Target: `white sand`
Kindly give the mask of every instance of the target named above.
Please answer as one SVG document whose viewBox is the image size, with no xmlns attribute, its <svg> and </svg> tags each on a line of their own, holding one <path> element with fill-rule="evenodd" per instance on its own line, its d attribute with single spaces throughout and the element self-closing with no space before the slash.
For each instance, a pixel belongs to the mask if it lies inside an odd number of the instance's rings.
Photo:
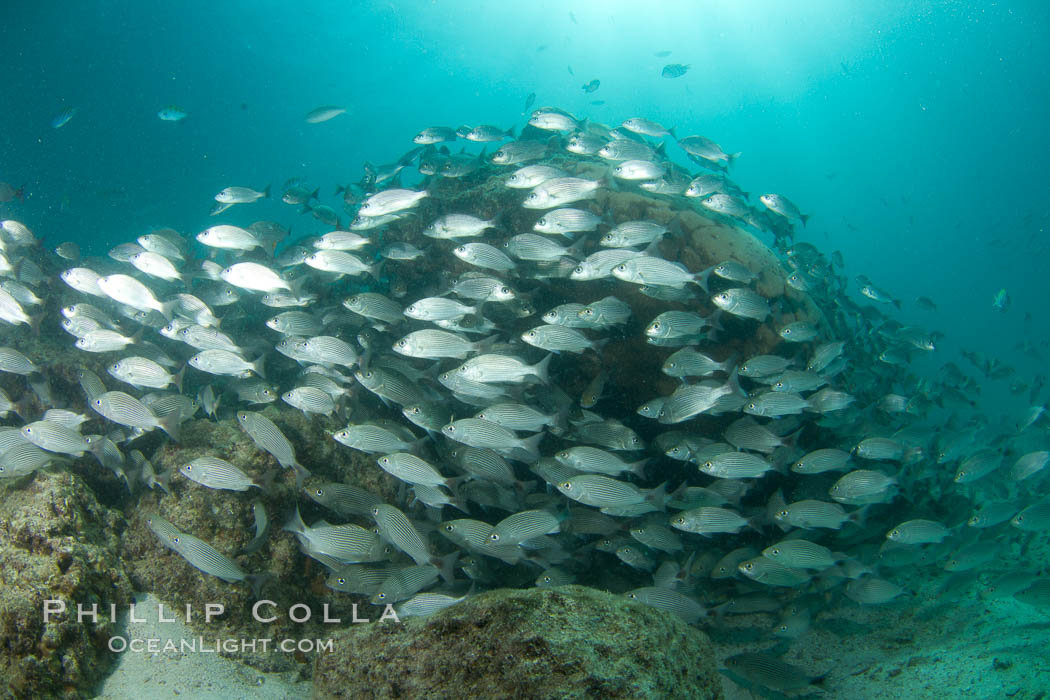
<svg viewBox="0 0 1050 700">
<path fill-rule="evenodd" d="M 311 683 L 297 680 L 295 673 L 264 673 L 215 653 L 164 651 L 153 653 L 147 651 L 135 652 L 129 650 L 123 652 L 113 672 L 102 684 L 96 697 L 106 700 L 151 700 L 155 698 L 192 698 L 196 700 L 282 699 L 310 698 L 312 687 Z M 182 622 L 158 622 L 157 598 L 151 594 L 136 596 L 136 617 L 147 622 L 123 622 L 121 629 L 125 639 L 150 639 L 169 640 L 196 639 L 197 635 Z"/>
</svg>

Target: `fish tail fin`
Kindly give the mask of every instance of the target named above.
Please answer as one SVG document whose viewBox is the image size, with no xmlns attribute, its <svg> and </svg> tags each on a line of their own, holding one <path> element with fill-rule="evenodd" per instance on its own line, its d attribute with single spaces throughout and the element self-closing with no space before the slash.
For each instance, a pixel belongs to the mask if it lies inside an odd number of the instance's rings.
<svg viewBox="0 0 1050 700">
<path fill-rule="evenodd" d="M 516 126 L 512 126 L 504 132 L 506 136 L 510 137 L 511 138 L 515 138 L 515 136 Z"/>
<path fill-rule="evenodd" d="M 808 215 L 800 214 L 800 219 L 804 228 L 806 225 L 811 215 Z"/>
<path fill-rule="evenodd" d="M 163 490 L 165 494 L 170 494 L 170 484 L 172 475 L 172 471 L 169 469 L 155 475 L 154 482 Z"/>
<path fill-rule="evenodd" d="M 173 374 L 171 383 L 175 386 L 179 394 L 183 393 L 182 392 L 182 385 L 185 373 L 186 365 L 184 364 L 182 368 L 174 375 Z"/>
<path fill-rule="evenodd" d="M 181 424 L 181 411 L 177 411 L 173 413 L 162 417 L 157 417 L 157 426 L 161 428 L 175 442 L 179 442 L 179 431 Z"/>
<path fill-rule="evenodd" d="M 259 487 L 264 493 L 271 493 L 272 491 L 273 483 L 279 471 L 279 469 L 271 468 L 260 477 L 258 482 L 254 484 Z"/>
<path fill-rule="evenodd" d="M 304 202 L 302 207 L 300 211 L 300 214 L 304 214 L 308 213 L 312 211 L 312 207 L 310 205 L 308 201 Z"/>
<path fill-rule="evenodd" d="M 454 580 L 454 573 L 457 562 L 458 564 L 459 551 L 457 550 L 441 557 L 436 557 L 432 558 L 430 563 L 438 568 L 440 577 L 449 584 L 452 584 Z"/>
<path fill-rule="evenodd" d="M 167 321 L 171 321 L 173 317 L 173 310 L 178 302 L 175 300 L 165 302 L 160 302 L 160 308 L 156 310 L 163 315 Z"/>
<path fill-rule="evenodd" d="M 748 394 L 742 388 L 739 383 L 738 376 L 739 378 L 739 366 L 734 366 L 730 372 L 726 384 L 732 393 L 746 398 Z"/>
<path fill-rule="evenodd" d="M 320 189 L 318 186 L 307 198 L 307 202 L 310 199 L 319 199 L 319 193 Z M 337 186 L 337 190 L 336 194 L 339 194 L 339 189 Z"/>
<path fill-rule="evenodd" d="M 35 413 L 29 393 L 17 401 L 13 402 L 11 410 L 15 412 L 24 422 L 29 422 L 28 416 L 32 415 Z"/>
<path fill-rule="evenodd" d="M 535 375 L 542 383 L 547 384 L 549 383 L 549 365 L 554 353 L 549 353 L 545 358 L 535 365 L 533 367 L 533 371 Z"/>
<path fill-rule="evenodd" d="M 738 152 L 727 155 L 727 164 L 726 168 L 728 171 L 728 167 L 734 164 L 736 159 L 742 155 L 742 152 Z"/>
<path fill-rule="evenodd" d="M 668 482 L 666 481 L 656 487 L 648 491 L 644 499 L 649 502 L 663 512 L 666 507 L 666 503 L 668 499 Z"/>
<path fill-rule="evenodd" d="M 709 294 L 709 279 L 716 265 L 714 265 L 694 274 L 692 281 L 696 284 L 701 287 L 705 294 Z"/>
<path fill-rule="evenodd" d="M 265 353 L 259 356 L 256 360 L 250 363 L 251 367 L 251 370 L 261 378 L 266 379 L 265 368 Z"/>
<path fill-rule="evenodd" d="M 485 353 L 491 350 L 491 348 L 495 345 L 499 338 L 499 334 L 494 334 L 486 338 L 480 340 L 475 343 L 475 351 L 481 353 Z"/>
<path fill-rule="evenodd" d="M 628 471 L 633 474 L 641 478 L 645 479 L 645 465 L 649 462 L 648 458 L 644 458 L 628 465 Z"/>
<path fill-rule="evenodd" d="M 14 195 L 19 201 L 24 202 L 25 200 L 25 194 L 26 184 L 24 184 L 14 192 Z"/>
<path fill-rule="evenodd" d="M 301 516 L 301 513 L 297 502 L 296 504 L 295 511 L 289 517 L 282 529 L 297 534 L 301 534 L 307 531 L 307 527 Z"/>
<path fill-rule="evenodd" d="M 862 506 L 857 510 L 850 513 L 847 519 L 847 522 L 851 522 L 861 528 L 864 528 L 868 512 L 872 504 L 868 504 Z"/>
<path fill-rule="evenodd" d="M 43 314 L 30 315 L 27 315 L 27 322 L 30 327 L 32 335 L 35 337 L 39 337 L 40 333 L 40 324 L 43 318 Z"/>
<path fill-rule="evenodd" d="M 311 472 L 305 467 L 297 462 L 292 464 L 292 468 L 295 472 L 296 480 L 296 492 L 301 491 L 306 478 L 311 477 Z"/>
<path fill-rule="evenodd" d="M 265 198 L 270 198 L 271 196 L 271 184 L 267 184 L 267 185 L 263 191 L 262 197 Z"/>
<path fill-rule="evenodd" d="M 677 137 L 675 131 L 675 127 L 672 127 L 668 129 L 667 130 L 671 137 L 677 139 Z"/>
<path fill-rule="evenodd" d="M 530 462 L 534 462 L 539 459 L 540 455 L 539 449 L 539 445 L 544 436 L 544 432 L 539 432 L 529 437 L 521 440 L 521 448 L 527 453 Z"/>
<path fill-rule="evenodd" d="M 902 308 L 902 304 L 901 300 L 897 299 L 893 299 L 892 302 L 896 309 L 900 310 Z"/>
<path fill-rule="evenodd" d="M 349 185 L 343 186 L 337 184 L 335 189 L 334 196 L 337 196 L 346 192 L 347 192 Z M 319 192 L 319 188 L 310 196 L 315 198 Z M 306 199 L 309 201 L 310 197 Z"/>
</svg>

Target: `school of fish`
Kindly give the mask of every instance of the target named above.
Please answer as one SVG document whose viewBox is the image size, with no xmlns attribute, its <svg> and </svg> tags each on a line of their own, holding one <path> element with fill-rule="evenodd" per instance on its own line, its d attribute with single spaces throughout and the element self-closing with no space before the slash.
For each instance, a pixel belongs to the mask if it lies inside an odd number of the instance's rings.
<svg viewBox="0 0 1050 700">
<path fill-rule="evenodd" d="M 423 126 L 392 165 L 365 165 L 362 181 L 337 188 L 345 214 L 319 202 L 319 189 L 300 179 L 286 182 L 280 199 L 331 228 L 323 234 L 291 240 L 283 223 L 211 224 L 187 236 L 163 228 L 117 246 L 104 258 L 83 258 L 72 241 L 45 252 L 25 223 L 0 222 L 0 339 L 61 326 L 74 353 L 101 353 L 108 376 L 81 369 L 82 396 L 60 398 L 49 390 L 49 368 L 8 345 L 0 348 L 0 372 L 19 376 L 20 396 L 0 391 L 0 478 L 15 479 L 77 459 L 93 459 L 135 488 L 168 489 L 176 478 L 253 502 L 255 537 L 243 552 L 222 552 L 154 513 L 147 524 L 163 544 L 205 573 L 234 584 L 258 581 L 265 569 L 247 570 L 247 558 L 284 529 L 298 540 L 302 553 L 325 565 L 332 595 L 359 595 L 407 616 L 432 614 L 479 590 L 501 587 L 512 567 L 540 587 L 579 582 L 600 587 L 610 568 L 637 586 L 617 592 L 701 626 L 718 625 L 723 615 L 764 611 L 777 615 L 770 639 L 798 640 L 818 616 L 838 606 L 899 604 L 930 579 L 1044 607 L 1050 605 L 1049 584 L 1037 561 L 1011 553 L 1010 541 L 1030 542 L 1050 529 L 1047 416 L 1038 401 L 1043 379 L 1022 380 L 995 359 L 968 352 L 969 369 L 945 359 L 936 372 L 916 373 L 912 362 L 937 351 L 940 333 L 893 320 L 902 302 L 863 276 L 847 280 L 842 257 L 794 239 L 810 217 L 781 193 L 752 197 L 728 177 L 737 153 L 639 116 L 612 128 L 551 107 L 533 110 L 524 128 Z M 157 429 L 176 442 L 184 423 L 197 420 L 234 420 L 275 463 L 266 474 L 247 474 L 216 451 L 160 475 L 135 441 Z M 352 483 L 335 483 L 324 465 L 299 463 L 292 442 L 263 410 L 269 405 L 324 421 L 331 439 L 404 484 L 404 499 L 390 503 Z M 691 212 L 764 242 L 780 262 L 785 294 L 763 297 L 749 260 L 724 259 L 703 270 L 686 266 L 680 212 Z M 743 653 L 725 663 L 739 681 L 778 691 L 805 690 L 829 669 L 801 669 L 766 653 Z M 1034 406 L 1019 422 L 1005 425 L 983 411 L 981 385 L 1002 379 Z M 672 216 L 624 220 L 602 204 L 620 192 L 642 195 Z M 212 216 L 270 197 L 270 190 L 230 185 L 216 194 Z M 301 498 L 270 514 L 254 494 L 292 477 Z M 324 106 L 306 116 L 318 124 L 346 111 Z M 921 296 L 915 307 L 935 320 L 935 303 Z M 674 63 L 662 75 L 678 77 L 689 67 Z M 300 505 L 325 515 L 305 523 Z M 480 154 L 453 145 L 484 144 Z"/>
</svg>

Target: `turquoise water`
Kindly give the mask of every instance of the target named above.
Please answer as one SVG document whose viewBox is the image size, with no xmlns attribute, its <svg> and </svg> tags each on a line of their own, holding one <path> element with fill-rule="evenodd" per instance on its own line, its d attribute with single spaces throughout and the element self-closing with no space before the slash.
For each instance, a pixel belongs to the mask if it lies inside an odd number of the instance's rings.
<svg viewBox="0 0 1050 700">
<path fill-rule="evenodd" d="M 637 114 L 711 138 L 743 154 L 733 177 L 745 186 L 784 193 L 815 216 L 803 239 L 844 253 L 851 273 L 863 273 L 904 299 L 930 295 L 951 327 L 946 344 L 985 349 L 1007 360 L 1017 339 L 1047 340 L 1039 325 L 1046 288 L 1037 262 L 1046 252 L 1046 169 L 1037 154 L 1047 152 L 1047 7 L 1040 3 L 909 2 L 859 8 L 838 2 L 660 3 L 642 11 L 633 3 L 398 3 L 187 3 L 157 6 L 103 2 L 63 7 L 17 3 L 6 11 L 2 181 L 29 184 L 25 212 L 58 239 L 73 231 L 97 252 L 152 226 L 199 229 L 213 193 L 233 182 L 261 186 L 307 175 L 318 183 L 357 180 L 361 161 L 392 162 L 407 150 L 408 138 L 425 125 L 471 123 L 522 124 L 525 96 L 612 124 Z M 348 106 L 348 116 L 318 127 L 302 122 L 305 112 L 327 102 Z M 1015 302 L 1011 314 L 997 314 L 989 306 L 999 288 L 1008 288 Z M 173 103 L 191 115 L 181 123 L 161 122 L 155 113 Z M 668 61 L 693 65 L 681 79 L 661 79 L 660 70 Z M 69 106 L 80 110 L 61 130 L 50 129 L 51 119 Z M 596 76 L 603 82 L 595 94 L 585 94 L 579 87 Z M 1024 311 L 1032 312 L 1035 326 L 1023 325 Z"/>
<path fill-rule="evenodd" d="M 864 303 L 853 277 L 863 275 L 902 303 L 900 310 L 878 306 L 899 323 L 943 334 L 934 353 L 916 353 L 886 389 L 917 392 L 944 380 L 943 366 L 953 362 L 974 379 L 964 389 L 972 407 L 940 406 L 916 424 L 929 454 L 946 427 L 978 426 L 981 436 L 970 445 L 1001 450 L 1007 466 L 1028 450 L 1047 449 L 1045 418 L 1016 443 L 1014 430 L 1031 406 L 1042 406 L 1050 336 L 1046 309 L 1050 178 L 1045 161 L 1050 149 L 1050 5 L 1037 2 L 665 2 L 604 2 L 168 3 L 16 3 L 4 10 L 0 153 L 0 181 L 24 188 L 24 199 L 0 203 L 0 218 L 22 220 L 50 247 L 76 240 L 87 259 L 157 228 L 171 227 L 190 236 L 219 222 L 244 226 L 264 218 L 291 228 L 286 244 L 333 229 L 279 201 L 284 183 L 301 177 L 348 223 L 357 212 L 344 210 L 334 187 L 362 179 L 364 163 L 393 164 L 413 148 L 412 137 L 424 127 L 490 124 L 522 132 L 534 107 L 555 106 L 595 123 L 612 126 L 639 115 L 687 134 L 703 134 L 739 156 L 728 173 L 758 207 L 757 193 L 776 192 L 789 197 L 810 219 L 805 228 L 795 225 L 795 241 L 811 243 L 825 254 L 840 250 L 852 300 Z M 974 503 L 1007 499 L 1026 507 L 1047 494 L 1046 483 L 1019 487 L 998 473 L 967 497 Z M 274 197 L 209 217 L 216 192 L 232 185 L 274 189 Z M 1038 545 L 1028 557 L 1000 556 L 981 573 L 1047 566 Z M 971 365 L 962 353 L 978 353 L 1013 369 L 994 379 Z M 316 125 L 305 122 L 306 113 L 322 105 L 339 105 L 346 113 Z M 410 166 L 400 174 L 402 186 L 418 190 L 431 182 Z M 695 175 L 702 172 L 667 138 L 668 157 Z M 877 420 L 857 405 L 851 440 Z M 682 77 L 662 78 L 661 69 L 672 62 L 690 65 Z M 395 274 L 385 267 L 383 280 L 363 287 L 386 292 Z M 188 114 L 177 122 L 157 118 L 170 105 Z M 934 314 L 915 306 L 919 295 L 937 302 Z M 987 537 L 1013 543 L 1008 524 Z M 461 139 L 448 147 L 478 153 L 482 148 Z M 1003 289 L 1011 302 L 1004 309 L 992 303 Z M 906 491 L 912 497 L 923 489 L 918 476 Z M 601 83 L 592 93 L 581 88 L 595 78 Z M 876 339 L 881 325 L 860 327 Z"/>
</svg>

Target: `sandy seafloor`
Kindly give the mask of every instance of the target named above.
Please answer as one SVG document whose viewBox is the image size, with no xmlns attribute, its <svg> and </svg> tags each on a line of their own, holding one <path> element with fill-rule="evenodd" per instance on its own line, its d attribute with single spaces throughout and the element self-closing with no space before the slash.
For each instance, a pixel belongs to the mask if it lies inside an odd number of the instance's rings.
<svg viewBox="0 0 1050 700">
<path fill-rule="evenodd" d="M 824 690 L 801 696 L 869 700 L 953 699 L 957 698 L 1031 700 L 1050 697 L 1050 613 L 1011 599 L 981 600 L 972 588 L 951 601 L 937 595 L 938 582 L 932 581 L 918 591 L 918 598 L 882 606 L 841 605 L 816 617 L 808 633 L 792 645 L 783 658 L 817 673 L 830 672 Z M 108 700 L 167 698 L 192 698 L 202 700 L 231 700 L 254 698 L 310 698 L 312 683 L 297 680 L 294 673 L 264 673 L 212 653 L 124 653 L 110 677 L 100 686 L 98 697 Z M 722 626 L 707 629 L 718 651 L 726 656 L 737 652 L 770 649 L 779 641 L 767 634 L 777 619 L 764 613 L 724 618 Z M 197 636 L 181 623 L 157 623 L 157 597 L 146 595 L 138 597 L 144 623 L 126 623 L 125 634 L 128 638 L 190 639 Z M 800 697 L 747 691 L 724 678 L 726 700 L 743 700 L 760 697 Z"/>
<path fill-rule="evenodd" d="M 112 674 L 99 687 L 97 697 L 107 700 L 170 698 L 189 698 L 193 700 L 236 700 L 310 698 L 312 683 L 297 681 L 295 673 L 265 673 L 214 653 L 198 653 L 164 652 L 156 653 L 124 651 Z M 147 622 L 124 622 L 122 632 L 126 639 L 192 640 L 198 636 L 181 621 L 158 623 L 158 598 L 150 594 L 136 595 L 136 618 Z"/>
</svg>

